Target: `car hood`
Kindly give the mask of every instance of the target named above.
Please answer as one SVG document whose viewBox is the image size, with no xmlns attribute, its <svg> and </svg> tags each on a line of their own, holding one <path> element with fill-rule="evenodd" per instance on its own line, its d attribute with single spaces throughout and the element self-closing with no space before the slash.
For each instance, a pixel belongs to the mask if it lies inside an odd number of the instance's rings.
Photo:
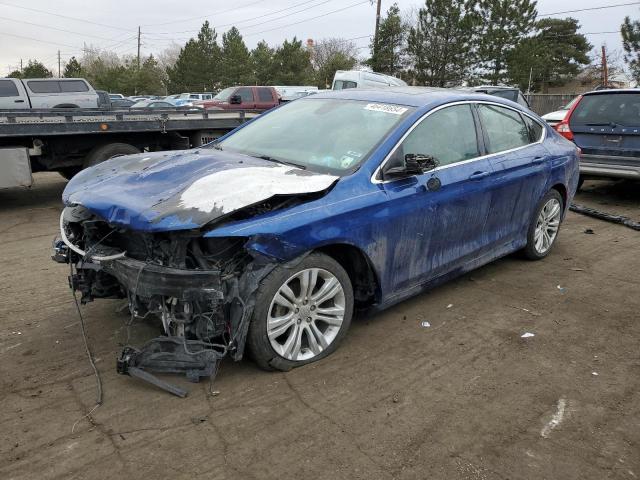
<svg viewBox="0 0 640 480">
<path fill-rule="evenodd" d="M 263 202 L 274 196 L 316 193 L 328 190 L 340 177 L 312 172 L 295 167 L 238 154 L 211 149 L 145 153 L 114 158 L 82 171 L 69 182 L 63 193 L 63 202 L 67 205 L 82 205 L 109 223 L 141 231 L 156 232 L 197 228 L 245 207 Z"/>
</svg>

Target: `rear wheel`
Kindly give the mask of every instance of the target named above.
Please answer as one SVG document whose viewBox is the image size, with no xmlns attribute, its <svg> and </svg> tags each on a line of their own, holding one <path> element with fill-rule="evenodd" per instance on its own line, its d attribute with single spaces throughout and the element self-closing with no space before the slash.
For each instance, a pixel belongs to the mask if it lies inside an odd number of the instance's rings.
<svg viewBox="0 0 640 480">
<path fill-rule="evenodd" d="M 293 267 L 278 266 L 264 278 L 257 292 L 253 318 L 249 328 L 248 343 L 255 361 L 262 369 L 288 370 L 323 358 L 335 351 L 348 330 L 352 317 L 354 300 L 352 286 L 347 273 L 335 260 L 323 254 L 316 253 L 308 256 Z"/>
<path fill-rule="evenodd" d="M 538 260 L 547 256 L 553 247 L 559 231 L 564 206 L 562 197 L 559 192 L 555 190 L 550 190 L 539 203 L 528 230 L 527 240 L 527 244 L 524 250 L 525 256 L 532 260 Z"/>
<path fill-rule="evenodd" d="M 96 147 L 87 154 L 84 163 L 84 169 L 98 164 L 115 156 L 127 155 L 140 153 L 139 149 L 132 145 L 124 143 L 113 143 L 111 144 L 103 145 Z"/>
</svg>

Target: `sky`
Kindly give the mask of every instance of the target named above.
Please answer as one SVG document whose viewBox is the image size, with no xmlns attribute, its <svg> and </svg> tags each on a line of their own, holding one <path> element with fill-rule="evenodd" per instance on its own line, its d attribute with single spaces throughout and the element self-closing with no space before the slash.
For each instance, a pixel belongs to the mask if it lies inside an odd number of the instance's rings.
<svg viewBox="0 0 640 480">
<path fill-rule="evenodd" d="M 219 36 L 233 25 L 237 26 L 250 49 L 263 39 L 273 46 L 295 36 L 303 40 L 339 37 L 353 40 L 364 56 L 368 53 L 369 36 L 373 34 L 375 22 L 375 4 L 368 0 L 191 0 L 180 2 L 173 0 L 55 0 L 0 0 L 0 76 L 4 76 L 29 59 L 39 59 L 57 74 L 59 50 L 62 68 L 72 55 L 81 56 L 84 45 L 111 50 L 121 55 L 136 54 L 138 25 L 141 30 L 142 54 L 159 53 L 175 42 L 181 45 L 197 32 L 205 19 L 215 26 Z M 604 43 L 609 50 L 622 50 L 619 29 L 625 15 L 640 19 L 640 2 L 620 0 L 539 0 L 537 6 L 539 15 L 563 11 L 623 4 L 627 5 L 612 8 L 554 15 L 554 18 L 574 17 L 578 19 L 589 41 L 598 48 Z M 416 11 L 425 2 L 418 0 L 396 0 L 402 11 Z M 393 4 L 394 0 L 382 0 L 383 13 Z"/>
</svg>

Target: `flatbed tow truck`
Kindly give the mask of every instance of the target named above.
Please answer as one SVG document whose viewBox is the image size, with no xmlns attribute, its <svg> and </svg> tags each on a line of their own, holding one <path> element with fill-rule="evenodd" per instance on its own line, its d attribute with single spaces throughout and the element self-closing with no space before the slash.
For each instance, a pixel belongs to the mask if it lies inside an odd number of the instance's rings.
<svg viewBox="0 0 640 480">
<path fill-rule="evenodd" d="M 147 151 L 178 150 L 198 147 L 223 135 L 260 114 L 252 111 L 210 111 L 198 109 L 109 110 L 91 109 L 57 109 L 33 110 L 0 110 L 0 189 L 20 186 L 28 187 L 33 183 L 32 172 L 55 171 L 68 179 L 84 168 L 90 167 L 115 156 L 131 154 Z"/>
</svg>

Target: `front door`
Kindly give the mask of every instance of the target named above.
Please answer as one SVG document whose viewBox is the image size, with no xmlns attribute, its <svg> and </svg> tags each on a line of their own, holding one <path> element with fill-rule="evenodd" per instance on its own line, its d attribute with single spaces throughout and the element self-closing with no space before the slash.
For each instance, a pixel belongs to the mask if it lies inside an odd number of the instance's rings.
<svg viewBox="0 0 640 480">
<path fill-rule="evenodd" d="M 492 190 L 491 186 L 492 168 L 489 160 L 482 157 L 483 149 L 476 120 L 470 104 L 460 104 L 442 108 L 428 115 L 413 129 L 393 152 L 383 170 L 401 163 L 407 154 L 431 155 L 439 164 L 430 172 L 398 180 L 384 182 L 384 188 L 389 198 L 389 208 L 394 214 L 388 216 L 392 224 L 387 227 L 389 232 L 388 247 L 391 251 L 387 257 L 388 285 L 398 294 L 462 266 L 467 261 L 480 256 L 486 251 L 489 241 L 485 229 L 491 203 Z"/>
</svg>

